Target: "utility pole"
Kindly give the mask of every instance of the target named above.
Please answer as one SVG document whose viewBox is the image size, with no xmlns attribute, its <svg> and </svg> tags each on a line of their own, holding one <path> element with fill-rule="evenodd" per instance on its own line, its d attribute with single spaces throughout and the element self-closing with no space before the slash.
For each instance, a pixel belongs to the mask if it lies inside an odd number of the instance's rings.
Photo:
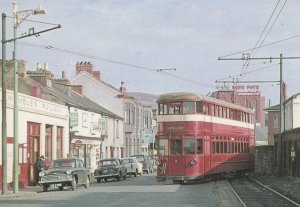
<svg viewBox="0 0 300 207">
<path fill-rule="evenodd" d="M 6 14 L 2 12 L 2 193 L 3 195 L 7 193 L 7 134 L 6 113 Z"/>
<path fill-rule="evenodd" d="M 279 79 L 280 91 L 280 113 L 279 140 L 278 144 L 279 152 L 279 176 L 282 176 L 282 152 L 282 133 L 284 130 L 284 112 L 283 101 L 284 103 L 283 96 L 283 78 L 282 73 L 283 75 L 282 60 L 285 59 L 300 59 L 300 57 L 283 57 L 281 53 L 279 57 L 264 57 L 252 58 L 249 56 L 248 56 L 245 58 L 223 58 L 219 57 L 218 60 L 271 60 L 278 60 L 279 58 L 280 64 L 280 75 Z M 274 81 L 269 81 L 272 82 L 276 82 Z"/>
</svg>

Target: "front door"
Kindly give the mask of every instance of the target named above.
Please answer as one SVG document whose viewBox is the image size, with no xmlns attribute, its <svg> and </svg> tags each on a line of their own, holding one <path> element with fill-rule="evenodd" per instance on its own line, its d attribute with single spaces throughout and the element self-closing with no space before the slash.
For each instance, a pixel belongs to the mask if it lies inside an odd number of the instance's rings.
<svg viewBox="0 0 300 207">
<path fill-rule="evenodd" d="M 28 141 L 28 148 L 27 146 L 28 154 L 28 179 L 28 184 L 31 185 L 36 185 L 37 183 L 38 175 L 36 171 L 36 167 L 35 164 L 40 155 L 40 124 L 34 123 L 28 123 L 27 125 L 28 137 L 27 135 Z"/>
<path fill-rule="evenodd" d="M 183 156 L 182 143 L 182 139 L 170 139 L 170 154 L 168 162 L 168 175 L 171 176 L 183 176 L 183 160 L 184 162 Z"/>
</svg>

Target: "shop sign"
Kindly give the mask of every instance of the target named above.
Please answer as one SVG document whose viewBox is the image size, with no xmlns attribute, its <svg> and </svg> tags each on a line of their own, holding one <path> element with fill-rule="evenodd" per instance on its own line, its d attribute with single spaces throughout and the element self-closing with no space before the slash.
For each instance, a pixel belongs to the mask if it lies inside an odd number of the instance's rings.
<svg viewBox="0 0 300 207">
<path fill-rule="evenodd" d="M 76 140 L 74 144 L 75 144 L 75 147 L 81 147 L 82 145 L 82 144 L 81 140 Z"/>
<path fill-rule="evenodd" d="M 78 113 L 72 112 L 70 114 L 70 127 L 78 127 Z"/>
</svg>

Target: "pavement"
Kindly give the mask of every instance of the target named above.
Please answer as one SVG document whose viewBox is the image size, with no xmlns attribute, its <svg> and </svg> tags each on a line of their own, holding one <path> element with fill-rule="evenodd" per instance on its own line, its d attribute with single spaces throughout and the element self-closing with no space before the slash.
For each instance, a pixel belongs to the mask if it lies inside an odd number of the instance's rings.
<svg viewBox="0 0 300 207">
<path fill-rule="evenodd" d="M 25 196 L 34 195 L 37 193 L 42 191 L 42 187 L 40 186 L 28 186 L 24 188 L 20 188 L 18 193 L 14 193 L 11 189 L 8 190 L 6 194 L 2 194 L 2 191 L 0 191 L 0 201 L 1 199 L 12 198 Z"/>
</svg>

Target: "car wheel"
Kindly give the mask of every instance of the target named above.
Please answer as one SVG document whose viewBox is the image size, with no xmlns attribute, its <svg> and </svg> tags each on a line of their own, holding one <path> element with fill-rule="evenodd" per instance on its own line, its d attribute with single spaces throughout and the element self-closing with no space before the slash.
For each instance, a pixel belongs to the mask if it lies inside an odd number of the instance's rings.
<svg viewBox="0 0 300 207">
<path fill-rule="evenodd" d="M 47 185 L 43 185 L 43 191 L 46 192 L 48 191 L 48 186 Z"/>
<path fill-rule="evenodd" d="M 116 179 L 119 181 L 120 181 L 121 175 L 121 173 L 118 174 L 120 175 L 117 175 Z"/>
<path fill-rule="evenodd" d="M 75 191 L 76 187 L 76 180 L 74 176 L 73 179 L 71 183 L 71 187 L 72 191 Z"/>
<path fill-rule="evenodd" d="M 99 178 L 97 178 L 97 183 L 100 183 L 101 181 L 101 179 Z"/>
<path fill-rule="evenodd" d="M 86 184 L 83 186 L 86 188 L 88 188 L 90 184 L 90 181 L 88 176 L 87 175 Z"/>
<path fill-rule="evenodd" d="M 63 190 L 63 186 L 59 186 L 59 190 L 62 191 Z"/>
<path fill-rule="evenodd" d="M 137 177 L 138 172 L 137 168 L 135 174 L 134 172 L 134 177 Z"/>
</svg>

